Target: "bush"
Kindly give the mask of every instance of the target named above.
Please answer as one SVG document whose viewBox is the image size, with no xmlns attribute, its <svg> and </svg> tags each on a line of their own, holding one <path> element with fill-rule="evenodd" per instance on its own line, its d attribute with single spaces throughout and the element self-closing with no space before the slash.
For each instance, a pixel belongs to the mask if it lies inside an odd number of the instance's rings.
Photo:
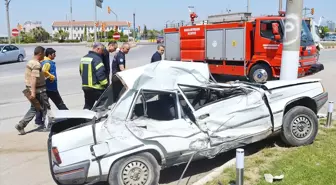
<svg viewBox="0 0 336 185">
<path fill-rule="evenodd" d="M 79 40 L 75 40 L 77 39 L 71 40 L 63 40 L 61 39 L 57 41 L 60 43 L 78 43 L 81 41 Z"/>
</svg>

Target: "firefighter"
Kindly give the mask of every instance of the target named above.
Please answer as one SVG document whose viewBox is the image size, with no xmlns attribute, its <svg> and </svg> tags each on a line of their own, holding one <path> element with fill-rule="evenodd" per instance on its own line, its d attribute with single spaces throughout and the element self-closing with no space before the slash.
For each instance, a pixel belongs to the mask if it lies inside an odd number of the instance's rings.
<svg viewBox="0 0 336 185">
<path fill-rule="evenodd" d="M 85 102 L 84 109 L 92 109 L 93 106 L 96 100 L 98 100 L 106 88 L 108 84 L 108 78 L 106 75 L 105 69 L 103 61 L 101 57 L 103 55 L 104 51 L 105 48 L 103 44 L 98 42 L 99 43 L 94 43 L 92 51 L 88 51 L 90 52 L 82 58 L 80 62 L 80 74 L 82 78 L 82 89 L 84 93 Z"/>
<path fill-rule="evenodd" d="M 43 122 L 45 117 L 50 109 L 50 105 L 48 101 L 48 97 L 46 93 L 46 84 L 44 75 L 41 69 L 41 62 L 43 61 L 45 48 L 41 47 L 42 46 L 37 46 L 34 50 L 34 57 L 26 65 L 25 74 L 25 78 L 26 90 L 24 91 L 25 95 L 31 103 L 30 108 L 23 118 L 15 127 L 22 135 L 25 134 L 24 128 L 28 125 L 29 122 L 33 119 L 37 112 L 37 110 L 41 111 Z"/>
<path fill-rule="evenodd" d="M 110 41 L 108 44 L 107 48 L 103 50 L 105 51 L 104 52 L 102 56 L 103 61 L 105 68 L 106 76 L 109 77 L 110 75 L 110 62 L 111 64 L 110 57 L 110 53 L 112 53 L 116 51 L 118 47 L 118 45 L 116 41 Z"/>
<path fill-rule="evenodd" d="M 162 45 L 158 45 L 157 50 L 153 55 L 151 59 L 151 63 L 156 62 L 162 60 L 162 56 L 164 52 L 164 46 Z"/>
</svg>

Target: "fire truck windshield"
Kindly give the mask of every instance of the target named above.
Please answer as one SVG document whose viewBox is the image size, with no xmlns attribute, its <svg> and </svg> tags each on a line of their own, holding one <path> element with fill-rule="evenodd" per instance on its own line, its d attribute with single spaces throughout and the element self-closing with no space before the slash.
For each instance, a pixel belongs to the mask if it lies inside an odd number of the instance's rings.
<svg viewBox="0 0 336 185">
<path fill-rule="evenodd" d="M 307 26 L 306 22 L 303 20 L 302 19 L 301 35 L 301 44 L 299 45 L 304 46 L 309 46 L 314 45 L 314 41 L 311 33 L 308 27 Z"/>
</svg>

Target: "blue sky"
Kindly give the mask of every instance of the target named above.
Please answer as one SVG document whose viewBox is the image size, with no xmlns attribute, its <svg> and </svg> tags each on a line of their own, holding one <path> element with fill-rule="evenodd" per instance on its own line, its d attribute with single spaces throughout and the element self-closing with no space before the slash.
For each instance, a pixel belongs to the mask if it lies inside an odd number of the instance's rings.
<svg viewBox="0 0 336 185">
<path fill-rule="evenodd" d="M 118 19 L 132 22 L 133 18 L 132 14 L 135 10 L 136 16 L 136 26 L 140 25 L 141 29 L 145 23 L 148 28 L 162 29 L 167 20 L 189 20 L 188 6 L 193 5 L 200 19 L 206 19 L 208 15 L 224 12 L 228 7 L 233 12 L 246 11 L 247 0 L 193 0 L 167 0 L 163 1 L 147 0 L 130 0 L 124 1 L 108 0 L 104 0 L 102 9 L 98 8 L 97 11 L 98 20 L 115 20 L 115 15 L 107 13 L 107 6 L 110 6 L 113 11 L 118 15 Z M 10 4 L 10 12 L 11 28 L 16 27 L 17 23 L 23 24 L 26 21 L 41 21 L 44 28 L 51 32 L 51 22 L 58 20 L 65 20 L 67 14 L 70 18 L 70 0 L 12 0 Z M 316 23 L 322 15 L 323 16 L 334 21 L 336 20 L 335 6 L 335 1 L 329 0 L 304 0 L 304 6 L 310 8 L 315 7 L 315 16 Z M 94 20 L 94 0 L 73 0 L 73 20 Z M 250 9 L 252 15 L 269 14 L 275 14 L 278 10 L 278 0 L 250 0 Z M 0 33 L 7 33 L 6 16 L 4 1 L 1 0 L 0 19 Z M 283 8 L 285 9 L 287 0 L 283 0 Z"/>
</svg>

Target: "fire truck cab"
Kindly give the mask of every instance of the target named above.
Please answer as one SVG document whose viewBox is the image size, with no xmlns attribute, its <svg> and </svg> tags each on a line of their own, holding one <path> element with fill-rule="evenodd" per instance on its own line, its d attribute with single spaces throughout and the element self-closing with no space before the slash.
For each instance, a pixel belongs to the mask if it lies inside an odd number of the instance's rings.
<svg viewBox="0 0 336 185">
<path fill-rule="evenodd" d="M 280 72 L 284 33 L 284 14 L 273 16 L 264 16 L 252 18 L 250 13 L 239 13 L 225 14 L 209 16 L 207 21 L 200 24 L 168 27 L 164 29 L 165 56 L 165 60 L 173 60 L 195 62 L 207 62 L 212 74 L 218 74 L 236 76 L 244 76 L 253 82 L 262 82 L 280 78 Z M 316 73 L 324 69 L 322 64 L 317 63 L 317 50 L 312 36 L 304 20 L 302 20 L 300 51 L 300 59 L 298 73 L 298 78 Z"/>
</svg>

